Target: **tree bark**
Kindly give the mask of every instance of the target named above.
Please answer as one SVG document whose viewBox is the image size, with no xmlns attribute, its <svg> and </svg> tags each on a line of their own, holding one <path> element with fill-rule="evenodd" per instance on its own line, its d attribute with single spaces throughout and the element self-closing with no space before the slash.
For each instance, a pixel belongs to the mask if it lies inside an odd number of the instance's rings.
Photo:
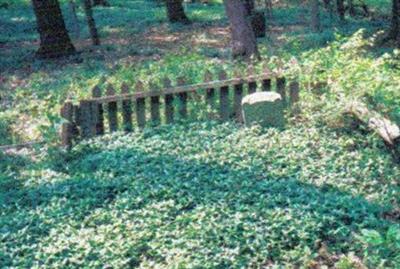
<svg viewBox="0 0 400 269">
<path fill-rule="evenodd" d="M 394 40 L 397 42 L 397 46 L 400 47 L 400 0 L 392 0 L 392 18 L 390 34 L 389 35 L 390 39 Z"/>
<path fill-rule="evenodd" d="M 183 0 L 165 0 L 166 4 L 167 14 L 168 18 L 171 23 L 182 23 L 186 24 L 190 23 L 190 21 L 186 15 L 182 4 Z"/>
<path fill-rule="evenodd" d="M 311 0 L 311 25 L 314 32 L 318 32 L 321 30 L 320 13 L 319 0 Z"/>
<path fill-rule="evenodd" d="M 380 136 L 388 147 L 393 150 L 394 156 L 398 162 L 400 159 L 400 128 L 394 123 L 388 119 L 382 116 L 374 111 L 369 110 L 367 106 L 360 102 L 353 102 L 348 104 L 345 110 L 345 113 L 351 115 L 356 118 L 358 123 L 362 123 L 363 124 Z"/>
<path fill-rule="evenodd" d="M 339 17 L 342 22 L 345 21 L 345 11 L 344 0 L 337 0 L 337 10 Z"/>
<path fill-rule="evenodd" d="M 225 7 L 228 18 L 230 22 L 231 29 L 232 43 L 232 53 L 234 58 L 240 58 L 249 59 L 253 56 L 259 57 L 255 35 L 251 26 L 251 24 L 247 15 L 247 11 L 242 1 L 234 0 L 224 0 Z"/>
<path fill-rule="evenodd" d="M 95 21 L 93 15 L 92 5 L 90 0 L 84 0 L 84 6 L 87 22 L 89 29 L 93 45 L 100 45 L 100 41 Z"/>
<path fill-rule="evenodd" d="M 39 49 L 36 53 L 39 58 L 54 58 L 69 55 L 74 53 L 75 49 L 68 34 L 58 0 L 32 0 L 34 10 L 36 18 L 38 32 L 40 36 L 40 45 Z"/>
</svg>

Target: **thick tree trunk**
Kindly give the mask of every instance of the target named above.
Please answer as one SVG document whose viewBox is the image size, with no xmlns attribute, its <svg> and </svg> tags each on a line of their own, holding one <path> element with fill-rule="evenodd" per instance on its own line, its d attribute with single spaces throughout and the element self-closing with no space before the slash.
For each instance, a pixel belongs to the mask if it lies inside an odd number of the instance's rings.
<svg viewBox="0 0 400 269">
<path fill-rule="evenodd" d="M 186 23 L 184 24 L 190 23 L 190 21 L 186 15 L 182 4 L 183 0 L 165 0 L 166 4 L 167 14 L 168 18 L 171 23 Z"/>
<path fill-rule="evenodd" d="M 247 16 L 251 16 L 253 13 L 255 8 L 255 4 L 254 0 L 243 0 L 243 3 L 245 7 L 246 13 L 247 11 Z"/>
<path fill-rule="evenodd" d="M 91 2 L 90 0 L 84 0 L 84 7 L 87 21 L 91 37 L 93 45 L 100 45 L 100 41 L 98 33 L 93 15 L 92 7 Z"/>
<path fill-rule="evenodd" d="M 320 13 L 319 0 L 312 0 L 311 3 L 311 26 L 314 32 L 318 32 L 321 30 Z"/>
<path fill-rule="evenodd" d="M 75 49 L 71 41 L 67 31 L 58 0 L 32 0 L 37 23 L 37 27 L 40 37 L 40 47 L 37 52 L 37 56 L 43 58 L 54 58 L 69 55 L 75 52 Z"/>
<path fill-rule="evenodd" d="M 224 0 L 225 7 L 228 18 L 230 22 L 231 29 L 232 43 L 232 52 L 234 58 L 239 58 L 249 59 L 253 56 L 258 57 L 258 52 L 256 40 L 252 27 L 247 15 L 247 11 L 242 1 L 234 0 Z"/>
</svg>

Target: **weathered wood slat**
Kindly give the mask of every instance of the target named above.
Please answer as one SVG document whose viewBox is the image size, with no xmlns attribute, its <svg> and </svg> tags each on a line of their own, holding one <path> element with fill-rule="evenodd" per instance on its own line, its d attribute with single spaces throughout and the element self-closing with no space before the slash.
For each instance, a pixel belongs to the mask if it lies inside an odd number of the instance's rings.
<svg viewBox="0 0 400 269">
<path fill-rule="evenodd" d="M 118 105 L 116 101 L 113 101 L 108 103 L 108 119 L 110 132 L 114 132 L 118 130 Z M 109 96 L 115 96 L 115 92 L 114 88 L 110 85 L 109 84 L 106 94 Z"/>
<path fill-rule="evenodd" d="M 206 88 L 206 93 L 205 97 L 206 105 L 207 105 L 209 109 L 214 110 L 215 108 L 215 88 Z M 205 82 L 208 83 L 212 81 L 213 77 L 212 73 L 210 71 L 206 71 L 204 79 Z M 209 117 L 210 119 L 213 117 L 213 113 L 211 111 L 208 115 L 208 119 Z"/>
<path fill-rule="evenodd" d="M 173 106 L 174 96 L 171 94 L 166 94 L 165 97 L 164 102 L 165 100 L 165 119 L 167 124 L 169 124 L 173 122 L 174 120 L 174 104 Z M 171 88 L 171 81 L 167 78 L 165 78 L 163 82 L 164 87 L 167 88 Z"/>
<path fill-rule="evenodd" d="M 242 107 L 241 105 L 243 97 L 243 84 L 238 84 L 234 86 L 234 106 L 233 111 L 234 109 L 234 117 L 238 122 L 242 122 Z"/>
<path fill-rule="evenodd" d="M 122 111 L 123 123 L 123 127 L 124 131 L 129 132 L 131 132 L 133 128 L 132 123 L 132 99 L 122 100 Z M 122 94 L 129 94 L 129 87 L 126 83 L 122 84 L 121 91 Z"/>
<path fill-rule="evenodd" d="M 230 113 L 229 93 L 229 86 L 222 86 L 220 89 L 220 118 L 222 121 L 226 121 L 229 119 Z M 226 80 L 227 75 L 226 72 L 223 71 L 219 73 L 219 79 L 222 80 Z"/>
<path fill-rule="evenodd" d="M 93 110 L 95 102 L 86 100 L 81 100 L 80 103 L 79 107 L 81 134 L 82 138 L 89 138 L 93 137 L 96 133 L 95 126 L 95 122 L 93 119 Z"/>
<path fill-rule="evenodd" d="M 140 98 L 136 98 L 136 107 L 135 105 L 136 111 L 136 117 L 137 123 L 140 128 L 144 128 L 146 124 L 146 113 L 145 98 L 143 97 L 138 97 Z M 144 84 L 140 81 L 138 81 L 135 86 L 135 90 L 137 91 L 141 91 L 143 90 L 143 86 Z"/>
<path fill-rule="evenodd" d="M 96 133 L 97 135 L 101 135 L 104 134 L 104 113 L 103 104 L 100 103 L 95 105 L 98 107 L 96 107 L 94 112 L 93 113 L 97 114 L 96 119 Z M 92 96 L 95 98 L 101 97 L 102 96 L 102 92 L 100 87 L 99 86 L 95 86 L 92 90 Z"/>
<path fill-rule="evenodd" d="M 186 119 L 188 116 L 187 104 L 188 96 L 188 92 L 185 91 L 183 92 L 178 93 L 179 103 L 179 108 L 178 112 L 180 116 L 182 119 Z M 178 78 L 178 86 L 186 85 L 185 84 L 185 80 L 182 76 L 181 78 Z"/>
<path fill-rule="evenodd" d="M 160 124 L 161 120 L 160 115 L 160 96 L 154 96 L 150 97 L 150 105 L 151 119 L 152 123 L 156 125 Z M 159 91 L 158 86 L 154 84 L 150 84 L 150 88 L 153 90 L 157 90 L 158 93 Z"/>
<path fill-rule="evenodd" d="M 297 103 L 299 100 L 299 93 L 300 89 L 299 84 L 297 81 L 293 81 L 292 83 L 291 81 L 289 88 L 290 86 L 290 103 L 293 104 Z"/>
<path fill-rule="evenodd" d="M 178 87 L 164 89 L 163 91 L 149 91 L 137 92 L 130 94 L 125 94 L 96 98 L 90 99 L 99 103 L 104 103 L 121 101 L 125 99 L 130 99 L 143 98 L 155 96 L 161 96 L 169 94 L 189 93 L 203 89 L 220 88 L 224 86 L 232 86 L 236 84 L 253 82 L 261 80 L 265 78 L 271 78 L 271 74 L 266 75 L 265 74 L 258 76 L 252 76 L 245 78 L 235 78 L 222 81 L 216 81 L 184 86 L 176 86 Z"/>
<path fill-rule="evenodd" d="M 62 125 L 61 136 L 61 143 L 64 147 L 71 148 L 72 146 L 72 142 L 74 134 L 73 125 L 73 106 L 72 102 L 67 101 L 61 109 L 60 113 L 61 117 L 63 117 L 66 122 L 65 121 Z"/>
</svg>

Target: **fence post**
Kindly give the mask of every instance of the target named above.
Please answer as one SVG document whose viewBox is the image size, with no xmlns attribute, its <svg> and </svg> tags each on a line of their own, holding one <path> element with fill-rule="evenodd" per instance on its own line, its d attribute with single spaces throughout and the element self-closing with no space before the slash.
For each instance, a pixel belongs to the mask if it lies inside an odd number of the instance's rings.
<svg viewBox="0 0 400 269">
<path fill-rule="evenodd" d="M 166 123 L 169 124 L 173 122 L 174 120 L 174 108 L 173 104 L 174 96 L 171 94 L 166 94 L 164 98 L 165 98 L 165 115 Z M 163 85 L 165 89 L 167 89 L 171 88 L 171 83 L 170 79 L 166 78 L 163 81 Z"/>
<path fill-rule="evenodd" d="M 123 128 L 125 132 L 131 132 L 132 130 L 132 101 L 130 100 L 123 100 L 122 103 L 122 108 L 123 124 Z M 123 83 L 121 87 L 121 94 L 128 94 L 130 93 L 129 86 L 125 83 Z"/>
<path fill-rule="evenodd" d="M 61 134 L 61 140 L 62 146 L 66 147 L 68 150 L 72 148 L 72 142 L 74 134 L 73 117 L 73 106 L 72 102 L 67 101 L 63 106 L 60 111 L 61 118 L 62 117 L 65 121 L 66 122 L 62 123 Z"/>
<path fill-rule="evenodd" d="M 146 124 L 146 119 L 145 102 L 145 98 L 137 98 L 136 101 L 136 115 L 137 123 L 140 128 L 144 128 Z M 142 91 L 143 89 L 143 83 L 140 81 L 138 81 L 135 87 L 136 92 Z"/>
<path fill-rule="evenodd" d="M 220 118 L 222 121 L 226 121 L 229 120 L 230 109 L 229 98 L 229 86 L 222 86 L 220 89 Z M 220 81 L 223 81 L 227 79 L 227 75 L 225 71 L 221 71 L 218 76 Z"/>
<path fill-rule="evenodd" d="M 104 112 L 103 105 L 101 104 L 97 104 L 97 106 L 95 109 L 94 113 L 97 114 L 96 119 L 97 119 L 96 124 L 96 133 L 97 135 L 101 135 L 104 134 Z M 102 96 L 102 92 L 99 86 L 95 86 L 92 90 L 92 97 L 97 98 Z"/>
<path fill-rule="evenodd" d="M 108 116 L 109 126 L 110 132 L 114 132 L 118 130 L 118 116 L 117 118 L 118 107 L 117 102 L 113 101 L 112 102 L 108 102 Z M 111 84 L 109 84 L 106 92 L 107 96 L 113 96 L 116 94 L 114 89 Z"/>
</svg>

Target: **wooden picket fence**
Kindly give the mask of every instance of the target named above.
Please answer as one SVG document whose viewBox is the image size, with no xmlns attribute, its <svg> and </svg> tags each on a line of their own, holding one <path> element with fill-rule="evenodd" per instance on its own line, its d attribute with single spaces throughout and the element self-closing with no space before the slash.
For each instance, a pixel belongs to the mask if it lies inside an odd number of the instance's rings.
<svg viewBox="0 0 400 269">
<path fill-rule="evenodd" d="M 149 122 L 154 125 L 164 122 L 168 124 L 172 123 L 177 119 L 184 119 L 188 117 L 188 102 L 199 102 L 199 96 L 204 95 L 202 102 L 218 110 L 218 118 L 222 121 L 233 119 L 241 122 L 241 102 L 246 93 L 253 93 L 260 89 L 264 91 L 270 91 L 274 88 L 282 97 L 284 103 L 289 104 L 297 102 L 299 98 L 299 84 L 295 79 L 288 83 L 285 77 L 277 73 L 265 71 L 260 75 L 248 75 L 243 78 L 234 78 L 228 79 L 225 72 L 218 73 L 218 80 L 214 82 L 212 73 L 206 72 L 204 83 L 187 86 L 183 78 L 178 79 L 177 86 L 173 87 L 169 79 L 164 80 L 162 89 L 150 84 L 150 90 L 143 92 L 143 83 L 139 81 L 134 87 L 134 91 L 131 92 L 131 87 L 126 84 L 121 85 L 121 94 L 117 94 L 113 86 L 108 85 L 104 96 L 99 85 L 92 89 L 92 98 L 81 100 L 77 106 L 69 101 L 65 102 L 61 110 L 61 115 L 65 120 L 62 126 L 61 141 L 63 146 L 70 148 L 75 141 L 86 139 L 109 132 L 121 130 L 128 132 L 132 131 L 135 127 L 142 128 Z M 160 112 L 162 105 L 164 112 L 163 118 Z M 135 116 L 136 125 L 133 120 L 133 114 L 137 115 Z M 219 104 L 215 101 L 219 97 Z M 229 94 L 232 89 L 234 94 Z M 209 115 L 215 119 L 215 115 Z M 147 101 L 151 106 L 146 105 Z"/>
</svg>

